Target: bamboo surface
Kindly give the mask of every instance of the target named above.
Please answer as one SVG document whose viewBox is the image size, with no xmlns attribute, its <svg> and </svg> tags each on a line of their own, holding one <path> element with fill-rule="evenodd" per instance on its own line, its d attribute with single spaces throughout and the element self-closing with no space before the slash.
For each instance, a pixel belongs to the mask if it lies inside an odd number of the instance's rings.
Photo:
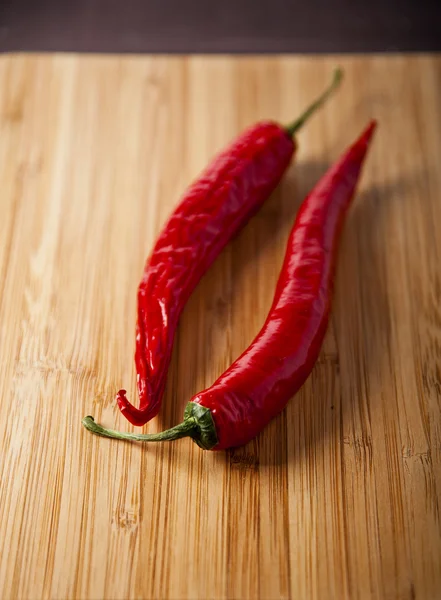
<svg viewBox="0 0 441 600">
<path fill-rule="evenodd" d="M 3 55 L 0 60 L 0 596 L 2 600 L 123 599 L 433 599 L 441 598 L 441 167 L 441 56 L 303 57 L 108 57 L 64 55 Z M 213 155 L 247 125 L 263 117 L 289 122 L 326 86 L 336 63 L 347 71 L 343 87 L 300 133 L 298 158 L 272 198 L 218 259 L 190 299 L 181 319 L 162 412 L 144 431 L 156 431 L 180 421 L 188 398 L 211 383 L 252 340 L 267 314 L 296 210 L 308 190 L 373 116 L 380 125 L 343 236 L 331 323 L 321 355 L 309 380 L 279 417 L 249 446 L 229 452 L 204 452 L 189 440 L 147 446 L 98 438 L 83 430 L 80 418 L 89 413 L 104 425 L 124 430 L 133 429 L 115 407 L 115 392 L 123 386 L 136 404 L 134 362 L 136 291 L 145 260 L 159 230 L 186 187 Z"/>
</svg>

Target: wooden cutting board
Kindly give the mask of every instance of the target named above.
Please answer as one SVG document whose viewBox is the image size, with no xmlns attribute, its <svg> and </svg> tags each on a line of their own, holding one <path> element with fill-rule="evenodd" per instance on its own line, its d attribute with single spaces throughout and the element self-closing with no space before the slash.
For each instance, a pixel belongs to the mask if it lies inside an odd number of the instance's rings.
<svg viewBox="0 0 441 600">
<path fill-rule="evenodd" d="M 441 56 L 299 58 L 27 56 L 4 56 L 0 60 L 0 403 L 0 597 L 4 599 L 305 599 L 342 598 L 435 599 L 441 592 L 441 168 Z M 298 157 L 277 192 L 220 257 L 194 293 L 181 320 L 162 414 L 145 428 L 154 432 L 180 421 L 185 403 L 194 393 L 209 385 L 251 341 L 267 314 L 295 212 L 306 192 L 373 116 L 380 125 L 344 235 L 331 324 L 320 359 L 308 381 L 282 414 L 249 446 L 227 453 L 204 452 L 188 440 L 150 446 L 118 442 L 92 436 L 81 427 L 81 418 L 88 413 L 107 426 L 131 430 L 115 406 L 115 391 L 125 386 L 135 404 L 134 337 L 136 290 L 145 260 L 159 230 L 185 188 L 210 158 L 245 126 L 263 117 L 289 122 L 325 87 L 336 64 L 343 65 L 347 77 L 340 91 L 300 134 Z"/>
</svg>

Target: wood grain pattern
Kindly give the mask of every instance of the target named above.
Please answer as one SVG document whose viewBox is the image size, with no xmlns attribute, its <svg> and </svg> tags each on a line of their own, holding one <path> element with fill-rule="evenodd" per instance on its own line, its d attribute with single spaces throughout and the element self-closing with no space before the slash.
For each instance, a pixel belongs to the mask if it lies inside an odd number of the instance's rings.
<svg viewBox="0 0 441 600">
<path fill-rule="evenodd" d="M 248 446 L 229 453 L 203 452 L 190 441 L 144 446 L 96 438 L 81 428 L 81 417 L 90 413 L 107 426 L 130 429 L 114 405 L 114 392 L 123 385 L 135 397 L 133 357 L 136 289 L 145 260 L 156 234 L 187 184 L 240 129 L 261 117 L 291 120 L 326 83 L 337 58 L 130 57 L 22 56 L 0 58 L 0 206 L 0 404 L 0 597 L 4 599 L 270 599 L 274 598 L 435 599 L 441 592 L 441 234 L 441 134 L 441 60 L 440 56 L 342 58 L 347 77 L 343 89 L 300 135 L 299 158 L 274 196 L 221 256 L 192 297 L 181 320 L 162 415 L 145 429 L 153 432 L 177 422 L 189 397 L 212 381 L 253 338 L 269 308 L 288 233 L 303 195 L 373 115 L 381 124 L 343 240 L 332 321 L 319 362 L 309 380 L 284 413 Z"/>
</svg>

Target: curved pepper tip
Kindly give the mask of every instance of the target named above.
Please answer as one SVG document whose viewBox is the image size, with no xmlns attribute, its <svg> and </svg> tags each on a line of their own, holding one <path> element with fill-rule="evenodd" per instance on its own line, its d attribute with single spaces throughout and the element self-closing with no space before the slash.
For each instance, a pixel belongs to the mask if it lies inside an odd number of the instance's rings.
<svg viewBox="0 0 441 600">
<path fill-rule="evenodd" d="M 121 412 L 130 423 L 135 426 L 143 426 L 150 420 L 156 416 L 159 411 L 159 405 L 152 405 L 144 409 L 137 408 L 129 402 L 126 396 L 126 390 L 122 389 L 118 391 L 116 399 L 118 406 Z"/>
</svg>

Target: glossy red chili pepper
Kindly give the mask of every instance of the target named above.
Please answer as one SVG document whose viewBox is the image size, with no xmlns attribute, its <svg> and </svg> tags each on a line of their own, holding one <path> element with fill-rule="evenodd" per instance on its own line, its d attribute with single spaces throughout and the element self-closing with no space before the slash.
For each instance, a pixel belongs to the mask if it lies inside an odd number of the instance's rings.
<svg viewBox="0 0 441 600">
<path fill-rule="evenodd" d="M 132 424 L 140 426 L 158 414 L 164 390 L 176 329 L 180 315 L 190 295 L 201 278 L 227 243 L 244 225 L 275 189 L 288 166 L 296 147 L 293 136 L 306 120 L 325 100 L 341 80 L 341 71 L 336 71 L 333 82 L 326 92 L 290 127 L 284 128 L 273 122 L 261 122 L 246 131 L 212 162 L 196 182 L 191 186 L 163 229 L 147 262 L 142 280 L 138 289 L 138 310 L 135 359 L 140 403 L 138 409 L 128 402 L 125 390 L 118 391 L 117 400 L 120 410 Z"/>
<path fill-rule="evenodd" d="M 331 306 L 335 266 L 342 225 L 356 188 L 365 158 L 376 124 L 373 120 L 360 137 L 322 178 L 302 204 L 289 239 L 285 258 L 277 286 L 273 303 L 263 328 L 249 347 L 211 387 L 193 397 L 185 410 L 183 423 L 159 434 L 126 434 L 104 429 L 95 423 L 91 417 L 86 417 L 82 423 L 92 432 L 109 437 L 142 441 L 154 441 L 171 440 L 186 436 L 192 437 L 202 448 L 218 450 L 245 444 L 253 438 L 282 410 L 308 377 L 318 357 L 326 330 Z"/>
</svg>

